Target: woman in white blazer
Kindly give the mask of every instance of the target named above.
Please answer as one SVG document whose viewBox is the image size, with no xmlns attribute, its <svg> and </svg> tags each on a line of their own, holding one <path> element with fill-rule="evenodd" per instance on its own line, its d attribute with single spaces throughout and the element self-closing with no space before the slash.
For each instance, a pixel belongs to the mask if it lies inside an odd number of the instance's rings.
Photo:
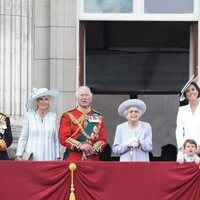
<svg viewBox="0 0 200 200">
<path fill-rule="evenodd" d="M 177 146 L 179 150 L 177 160 L 182 149 L 183 144 L 186 139 L 194 139 L 196 142 L 198 146 L 198 153 L 200 153 L 200 107 L 199 98 L 200 94 L 199 83 L 199 77 L 196 77 L 192 76 L 191 78 L 186 84 L 183 88 L 181 92 L 180 101 L 182 101 L 186 99 L 188 102 L 188 104 L 184 106 L 179 107 L 178 113 L 177 116 L 177 123 L 176 132 Z"/>
</svg>

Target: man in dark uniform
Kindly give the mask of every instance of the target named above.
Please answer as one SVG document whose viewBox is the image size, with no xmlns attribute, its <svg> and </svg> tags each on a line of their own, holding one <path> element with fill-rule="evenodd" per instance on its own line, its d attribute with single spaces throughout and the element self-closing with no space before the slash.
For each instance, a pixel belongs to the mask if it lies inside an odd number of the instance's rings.
<svg viewBox="0 0 200 200">
<path fill-rule="evenodd" d="M 80 86 L 76 93 L 76 100 L 78 104 L 76 108 L 67 112 L 63 113 L 60 123 L 59 134 L 59 141 L 66 149 L 64 156 L 64 159 L 69 161 L 82 160 L 86 160 L 99 161 L 99 154 L 105 146 L 107 142 L 107 135 L 104 124 L 104 118 L 101 113 L 90 108 L 90 104 L 92 100 L 92 94 L 89 87 L 84 86 Z"/>
<path fill-rule="evenodd" d="M 12 144 L 13 138 L 11 130 L 10 121 L 10 120 L 5 114 L 1 113 L 0 114 L 0 160 L 8 160 L 9 158 L 7 152 L 7 148 Z"/>
</svg>

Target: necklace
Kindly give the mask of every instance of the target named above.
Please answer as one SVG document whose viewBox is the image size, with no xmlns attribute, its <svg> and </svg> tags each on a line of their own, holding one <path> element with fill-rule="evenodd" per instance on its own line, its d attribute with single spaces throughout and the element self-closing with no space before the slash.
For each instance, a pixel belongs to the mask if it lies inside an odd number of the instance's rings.
<svg viewBox="0 0 200 200">
<path fill-rule="evenodd" d="M 47 113 L 45 112 L 46 113 L 41 112 L 43 113 L 39 112 L 38 111 L 37 109 L 36 113 L 40 119 L 43 124 L 43 120 Z"/>
</svg>

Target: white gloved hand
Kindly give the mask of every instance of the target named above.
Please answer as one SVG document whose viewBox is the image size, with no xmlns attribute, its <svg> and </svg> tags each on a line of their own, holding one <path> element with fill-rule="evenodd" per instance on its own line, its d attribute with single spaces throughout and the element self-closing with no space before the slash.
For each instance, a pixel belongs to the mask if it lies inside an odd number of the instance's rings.
<svg viewBox="0 0 200 200">
<path fill-rule="evenodd" d="M 137 137 L 136 137 L 129 138 L 132 140 L 132 144 L 134 142 L 138 142 L 138 138 Z"/>
<path fill-rule="evenodd" d="M 131 137 L 129 140 L 128 138 L 127 142 L 126 140 L 124 144 L 126 145 L 124 146 L 131 147 L 132 143 Z"/>
<path fill-rule="evenodd" d="M 133 137 L 129 139 L 125 142 L 125 145 L 128 147 L 135 147 L 133 148 L 138 147 L 138 138 L 137 137 Z"/>
<path fill-rule="evenodd" d="M 133 148 L 137 148 L 139 145 L 139 143 L 135 141 L 133 143 L 132 141 L 132 146 Z"/>
</svg>

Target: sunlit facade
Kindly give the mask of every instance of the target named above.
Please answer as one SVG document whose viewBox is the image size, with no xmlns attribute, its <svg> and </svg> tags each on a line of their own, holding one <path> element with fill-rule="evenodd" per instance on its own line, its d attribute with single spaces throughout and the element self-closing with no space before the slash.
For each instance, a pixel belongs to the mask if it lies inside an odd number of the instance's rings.
<svg viewBox="0 0 200 200">
<path fill-rule="evenodd" d="M 77 86 L 84 84 L 90 86 L 94 95 L 93 106 L 105 115 L 109 142 L 112 146 L 116 125 L 122 121 L 116 113 L 119 104 L 125 99 L 134 98 L 142 98 L 147 104 L 147 112 L 143 119 L 152 123 L 154 135 L 154 154 L 159 155 L 161 146 L 169 143 L 176 144 L 175 137 L 175 123 L 179 102 L 179 91 L 187 79 L 193 74 L 198 74 L 200 53 L 199 48 L 199 27 L 200 2 L 196 0 L 77 0 L 32 0 L 14 1 L 2 0 L 0 4 L 0 73 L 1 81 L 0 90 L 1 98 L 0 105 L 1 111 L 10 115 L 12 124 L 15 141 L 10 150 L 13 156 L 23 121 L 26 100 L 30 98 L 31 87 L 41 87 L 54 88 L 60 90 L 60 96 L 55 109 L 59 117 L 63 111 L 70 109 L 76 105 L 74 97 Z"/>
</svg>

